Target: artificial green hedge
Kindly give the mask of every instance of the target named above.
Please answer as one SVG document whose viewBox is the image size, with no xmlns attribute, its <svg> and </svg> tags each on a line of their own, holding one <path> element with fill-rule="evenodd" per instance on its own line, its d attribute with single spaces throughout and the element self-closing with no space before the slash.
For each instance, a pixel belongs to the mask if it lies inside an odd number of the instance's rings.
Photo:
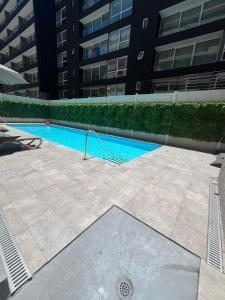
<svg viewBox="0 0 225 300">
<path fill-rule="evenodd" d="M 54 105 L 31 104 L 15 102 L 3 101 L 1 115 L 8 117 L 40 118 L 90 124 L 101 126 L 132 130 L 164 135 L 168 134 L 172 136 L 188 138 L 205 141 L 218 141 L 225 142 L 225 104 L 221 103 L 209 103 L 205 104 L 195 103 L 169 104 L 155 104 L 147 103 L 135 104 L 76 104 Z"/>
<path fill-rule="evenodd" d="M 48 105 L 29 103 L 21 101 L 22 102 L 6 101 L 2 101 L 0 107 L 0 115 L 5 117 L 24 118 L 39 118 L 48 119 L 49 117 L 49 109 Z"/>
</svg>

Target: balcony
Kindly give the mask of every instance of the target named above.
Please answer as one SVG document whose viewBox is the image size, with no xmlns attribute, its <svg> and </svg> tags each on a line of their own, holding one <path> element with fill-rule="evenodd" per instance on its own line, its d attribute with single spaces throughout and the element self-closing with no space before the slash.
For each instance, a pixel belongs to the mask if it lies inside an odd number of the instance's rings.
<svg viewBox="0 0 225 300">
<path fill-rule="evenodd" d="M 31 21 L 34 16 L 34 13 L 32 12 L 25 17 L 26 18 L 19 17 L 19 25 L 18 25 L 14 28 L 12 30 L 8 30 L 8 34 L 5 38 L 1 40 L 0 46 L 3 47 L 4 43 L 5 44 L 15 35 L 25 26 Z"/>
<path fill-rule="evenodd" d="M 22 4 L 27 0 L 21 0 L 19 1 L 18 1 L 16 5 L 14 7 L 10 12 L 5 11 L 5 18 L 0 24 L 0 30 L 5 26 L 10 18 L 15 12 L 20 5 L 21 7 L 21 3 Z"/>
<path fill-rule="evenodd" d="M 24 57 L 23 60 L 17 63 L 11 63 L 11 68 L 16 71 L 18 72 L 22 72 L 23 70 L 27 70 L 32 68 L 37 65 L 37 56 L 35 55 L 36 56 L 28 57 Z"/>
<path fill-rule="evenodd" d="M 108 16 L 107 18 L 99 22 L 94 22 L 85 28 L 85 26 L 82 32 L 82 36 L 86 36 L 103 28 L 109 25 L 110 24 L 110 20 Z"/>
<path fill-rule="evenodd" d="M 0 58 L 0 62 L 3 63 L 4 63 L 10 60 L 14 57 L 15 57 L 20 54 L 20 53 L 24 51 L 35 42 L 36 38 L 35 39 L 35 34 L 33 34 L 27 37 L 28 38 L 21 37 L 21 42 L 15 47 L 9 47 L 9 52 L 5 54 L 2 54 Z"/>
<path fill-rule="evenodd" d="M 85 11 L 87 9 L 91 7 L 100 1 L 101 0 L 84 0 L 82 5 L 81 6 L 81 11 Z"/>
</svg>

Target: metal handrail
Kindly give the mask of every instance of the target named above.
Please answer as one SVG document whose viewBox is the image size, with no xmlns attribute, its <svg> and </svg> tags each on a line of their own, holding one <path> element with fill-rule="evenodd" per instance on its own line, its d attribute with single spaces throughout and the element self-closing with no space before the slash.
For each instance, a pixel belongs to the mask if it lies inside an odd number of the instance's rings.
<svg viewBox="0 0 225 300">
<path fill-rule="evenodd" d="M 88 159 L 87 156 L 87 151 L 88 141 L 88 137 L 89 133 L 94 133 L 99 140 L 108 151 L 112 156 L 114 159 L 114 154 L 107 145 L 102 139 L 99 135 L 98 133 L 93 130 L 88 130 L 86 134 L 85 143 L 85 147 L 84 158 L 82 159 L 86 160 Z"/>
</svg>

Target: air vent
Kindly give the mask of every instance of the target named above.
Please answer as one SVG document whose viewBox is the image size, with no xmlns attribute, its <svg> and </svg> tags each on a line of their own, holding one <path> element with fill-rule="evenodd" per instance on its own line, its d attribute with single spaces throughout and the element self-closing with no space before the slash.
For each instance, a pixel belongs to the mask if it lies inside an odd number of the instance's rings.
<svg viewBox="0 0 225 300">
<path fill-rule="evenodd" d="M 17 246 L 15 241 L 5 220 L 1 212 L 0 213 L 0 254 L 7 274 L 10 290 L 12 295 L 15 291 L 19 288 L 29 279 L 31 278 L 31 274 Z"/>
<path fill-rule="evenodd" d="M 220 201 L 218 193 L 218 185 L 216 180 L 215 179 L 211 181 L 210 186 L 210 192 L 209 213 L 209 218 L 208 239 L 208 253 L 207 260 L 208 264 L 220 271 L 223 272 L 223 263 L 222 248 L 221 227 L 221 218 L 220 205 Z"/>
</svg>

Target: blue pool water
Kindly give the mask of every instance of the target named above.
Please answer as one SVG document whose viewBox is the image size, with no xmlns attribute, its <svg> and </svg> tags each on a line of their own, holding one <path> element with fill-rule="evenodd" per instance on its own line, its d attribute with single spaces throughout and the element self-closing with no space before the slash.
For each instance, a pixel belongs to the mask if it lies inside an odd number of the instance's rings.
<svg viewBox="0 0 225 300">
<path fill-rule="evenodd" d="M 12 127 L 42 138 L 55 143 L 66 146 L 84 153 L 84 149 L 85 141 L 86 131 L 77 129 L 54 125 L 48 126 L 44 124 L 11 124 Z M 128 161 L 136 158 L 146 153 L 154 150 L 160 147 L 160 145 L 145 142 L 124 138 L 102 134 L 98 134 L 113 154 L 117 157 L 121 157 L 124 161 Z M 112 157 L 112 155 L 106 147 L 99 140 L 94 133 L 89 133 L 87 152 L 89 156 L 92 156 L 105 159 L 108 159 Z"/>
</svg>

